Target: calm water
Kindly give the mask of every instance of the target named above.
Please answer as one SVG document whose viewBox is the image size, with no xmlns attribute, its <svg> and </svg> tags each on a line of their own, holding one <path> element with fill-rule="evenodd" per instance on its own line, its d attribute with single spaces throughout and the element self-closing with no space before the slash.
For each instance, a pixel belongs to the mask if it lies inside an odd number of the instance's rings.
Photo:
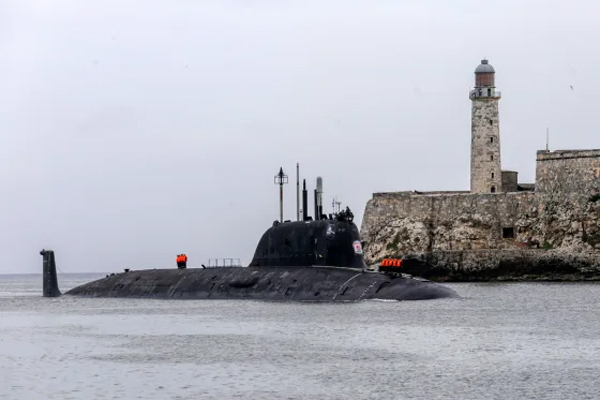
<svg viewBox="0 0 600 400">
<path fill-rule="evenodd" d="M 464 298 L 414 302 L 367 302 L 338 304 L 299 304 L 246 301 L 179 301 L 116 299 L 41 298 L 41 276 L 0 276 L 0 399 L 405 399 L 597 399 L 600 388 L 600 284 L 452 284 Z M 59 280 L 62 291 L 99 276 L 93 275 L 60 275 Z"/>
</svg>

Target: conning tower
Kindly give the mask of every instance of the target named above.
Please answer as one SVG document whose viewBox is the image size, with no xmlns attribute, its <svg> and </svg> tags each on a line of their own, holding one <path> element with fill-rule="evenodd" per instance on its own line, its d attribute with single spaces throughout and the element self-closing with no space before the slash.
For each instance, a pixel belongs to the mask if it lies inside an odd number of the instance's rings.
<svg viewBox="0 0 600 400">
<path fill-rule="evenodd" d="M 493 193 L 502 192 L 502 181 L 499 124 L 499 117 L 498 106 L 501 95 L 495 86 L 495 71 L 485 58 L 475 70 L 475 86 L 468 95 L 472 102 L 472 114 L 471 127 L 472 131 L 471 142 L 471 162 L 470 189 L 471 193 Z"/>
<path fill-rule="evenodd" d="M 327 219 L 280 223 L 276 220 L 271 227 L 265 232 L 259 241 L 250 267 L 282 267 L 305 266 L 323 266 L 351 268 L 361 270 L 366 268 L 363 255 L 361 239 L 358 228 L 353 222 L 353 214 L 347 207 L 346 210 L 339 213 L 330 219 Z"/>
</svg>

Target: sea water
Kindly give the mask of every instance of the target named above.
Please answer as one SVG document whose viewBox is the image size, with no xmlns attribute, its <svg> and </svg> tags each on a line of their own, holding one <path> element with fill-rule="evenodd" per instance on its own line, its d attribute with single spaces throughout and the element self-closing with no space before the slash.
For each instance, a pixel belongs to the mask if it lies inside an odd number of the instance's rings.
<svg viewBox="0 0 600 400">
<path fill-rule="evenodd" d="M 0 275 L 0 399 L 321 399 L 488 399 L 597 399 L 600 392 L 600 283 L 567 284 L 549 283 L 448 284 L 462 296 L 458 299 L 396 302 L 370 301 L 328 304 L 227 300 L 181 300 L 41 298 L 41 275 Z M 62 291 L 101 276 L 61 274 L 58 279 Z"/>
</svg>

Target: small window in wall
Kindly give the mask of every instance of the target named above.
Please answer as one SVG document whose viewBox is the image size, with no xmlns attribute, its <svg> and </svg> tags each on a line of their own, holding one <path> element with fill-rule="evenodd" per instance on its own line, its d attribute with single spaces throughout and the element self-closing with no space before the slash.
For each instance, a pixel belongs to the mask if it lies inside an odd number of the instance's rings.
<svg viewBox="0 0 600 400">
<path fill-rule="evenodd" d="M 492 154 L 490 157 L 491 162 L 492 161 L 494 160 L 494 156 Z"/>
<path fill-rule="evenodd" d="M 492 180 L 494 178 L 494 174 L 492 171 L 491 176 Z"/>
<path fill-rule="evenodd" d="M 503 228 L 502 229 L 502 234 L 503 238 L 507 239 L 508 238 L 514 238 L 514 228 L 512 227 L 505 227 Z"/>
<path fill-rule="evenodd" d="M 491 193 L 495 193 L 496 191 L 496 190 L 495 186 L 492 186 L 491 189 Z"/>
<path fill-rule="evenodd" d="M 490 137 L 490 143 L 494 143 L 494 138 L 492 137 Z"/>
<path fill-rule="evenodd" d="M 489 122 L 490 125 L 493 125 L 493 120 L 490 119 Z"/>
</svg>

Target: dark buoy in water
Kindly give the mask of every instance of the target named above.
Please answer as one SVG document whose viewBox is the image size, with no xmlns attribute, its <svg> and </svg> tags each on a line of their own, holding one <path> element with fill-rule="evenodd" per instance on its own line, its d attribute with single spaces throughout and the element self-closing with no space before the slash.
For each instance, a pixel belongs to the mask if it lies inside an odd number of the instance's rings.
<svg viewBox="0 0 600 400">
<path fill-rule="evenodd" d="M 56 264 L 55 260 L 54 251 L 48 250 L 43 249 L 40 253 L 43 257 L 43 297 L 57 297 L 62 296 L 58 286 L 57 277 Z"/>
</svg>

